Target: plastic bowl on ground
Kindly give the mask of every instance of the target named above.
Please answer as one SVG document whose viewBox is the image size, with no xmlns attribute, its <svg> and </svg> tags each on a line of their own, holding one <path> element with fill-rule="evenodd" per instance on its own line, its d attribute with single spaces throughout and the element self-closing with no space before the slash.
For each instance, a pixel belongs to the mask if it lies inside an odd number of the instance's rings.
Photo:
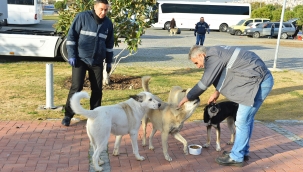
<svg viewBox="0 0 303 172">
<path fill-rule="evenodd" d="M 202 151 L 202 146 L 200 145 L 194 144 L 190 144 L 192 145 L 188 145 L 189 153 L 192 155 L 200 155 Z"/>
</svg>

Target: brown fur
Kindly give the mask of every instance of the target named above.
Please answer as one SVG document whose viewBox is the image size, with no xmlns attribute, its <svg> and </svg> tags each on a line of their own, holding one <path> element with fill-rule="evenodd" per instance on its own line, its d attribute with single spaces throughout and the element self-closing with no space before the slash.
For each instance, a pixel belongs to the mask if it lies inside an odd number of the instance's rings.
<svg viewBox="0 0 303 172">
<path fill-rule="evenodd" d="M 179 109 L 178 106 L 179 99 L 185 97 L 187 92 L 178 89 L 182 87 L 173 87 L 170 93 L 169 97 L 169 102 L 164 102 L 159 98 L 155 99 L 161 103 L 161 107 L 156 110 L 149 110 L 143 118 L 142 121 L 143 134 L 142 143 L 143 146 L 146 146 L 146 126 L 148 121 L 152 123 L 153 129 L 149 137 L 149 149 L 153 150 L 154 148 L 152 142 L 153 137 L 157 130 L 161 131 L 161 136 L 163 152 L 166 160 L 172 161 L 172 159 L 168 153 L 168 136 L 169 134 L 173 135 L 175 139 L 179 140 L 184 145 L 183 150 L 186 155 L 188 154 L 187 141 L 183 138 L 181 134 L 179 133 L 183 126 L 183 124 L 193 113 L 196 108 L 199 104 L 199 99 L 192 101 L 187 102 Z M 151 77 L 149 76 L 143 76 L 142 79 L 142 83 L 143 89 L 149 92 L 148 84 Z"/>
</svg>

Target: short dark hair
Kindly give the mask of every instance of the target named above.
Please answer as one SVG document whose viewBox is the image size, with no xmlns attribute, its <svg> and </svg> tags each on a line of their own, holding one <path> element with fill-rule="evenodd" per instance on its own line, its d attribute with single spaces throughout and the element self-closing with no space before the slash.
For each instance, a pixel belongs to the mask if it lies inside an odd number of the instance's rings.
<svg viewBox="0 0 303 172">
<path fill-rule="evenodd" d="M 100 3 L 109 4 L 107 0 L 95 0 L 94 4 L 95 2 L 95 4 Z"/>
</svg>

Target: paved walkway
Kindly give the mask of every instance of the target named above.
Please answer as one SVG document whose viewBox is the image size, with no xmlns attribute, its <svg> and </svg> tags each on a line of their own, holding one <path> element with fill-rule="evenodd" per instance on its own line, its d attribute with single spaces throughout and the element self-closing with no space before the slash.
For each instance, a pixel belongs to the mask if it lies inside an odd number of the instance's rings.
<svg viewBox="0 0 303 172">
<path fill-rule="evenodd" d="M 248 171 L 257 172 L 294 172 L 303 171 L 303 123 L 282 123 L 268 124 L 256 122 L 252 138 L 250 160 L 246 162 L 244 167 L 227 167 L 221 166 L 215 163 L 214 159 L 222 153 L 215 152 L 215 133 L 213 129 L 212 134 L 212 144 L 210 148 L 202 150 L 202 154 L 197 156 L 191 155 L 184 155 L 182 151 L 183 145 L 170 136 L 169 139 L 169 154 L 174 160 L 171 162 L 166 161 L 162 153 L 161 139 L 159 131 L 155 136 L 153 142 L 155 149 L 154 151 L 149 150 L 148 147 L 141 147 L 141 141 L 142 132 L 140 128 L 138 141 L 140 154 L 147 159 L 144 161 L 137 161 L 133 155 L 129 136 L 124 136 L 120 150 L 120 156 L 116 157 L 111 155 L 114 143 L 114 136 L 110 137 L 108 149 L 109 155 L 104 151 L 103 157 L 108 157 L 109 161 L 104 165 L 105 171 L 120 172 L 170 172 L 215 172 Z M 90 158 L 89 140 L 86 134 L 85 125 L 86 121 L 77 122 L 73 121 L 71 127 L 65 127 L 60 124 L 60 121 L 36 121 L 32 122 L 14 121 L 0 121 L 0 172 L 7 172 L 16 171 L 32 172 L 36 171 L 42 172 L 79 171 L 83 172 L 94 171 L 90 166 Z M 193 143 L 203 145 L 206 141 L 206 128 L 204 124 L 200 122 L 186 122 L 181 133 L 187 140 L 189 144 Z M 231 146 L 226 144 L 230 136 L 229 132 L 225 123 L 222 126 L 221 147 L 225 150 L 230 150 Z M 148 127 L 148 134 L 151 130 L 151 124 Z"/>
</svg>

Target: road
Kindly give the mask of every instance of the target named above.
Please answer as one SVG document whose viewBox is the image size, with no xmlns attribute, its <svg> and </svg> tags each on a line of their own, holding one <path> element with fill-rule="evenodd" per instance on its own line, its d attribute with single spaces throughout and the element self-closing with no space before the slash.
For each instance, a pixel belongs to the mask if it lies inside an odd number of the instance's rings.
<svg viewBox="0 0 303 172">
<path fill-rule="evenodd" d="M 142 38 L 142 42 L 137 53 L 134 55 L 122 60 L 120 65 L 131 66 L 142 66 L 169 67 L 195 67 L 189 61 L 187 56 L 190 48 L 195 42 L 195 38 L 192 31 L 186 30 L 182 30 L 181 34 L 178 34 L 174 36 L 169 36 L 169 33 L 165 30 L 153 28 L 148 28 Z M 204 45 L 206 46 L 221 45 L 238 46 L 243 49 L 253 51 L 263 59 L 269 68 L 273 68 L 275 57 L 277 39 L 273 39 L 261 38 L 257 39 L 244 36 L 233 36 L 229 34 L 215 31 L 211 31 L 206 37 Z M 278 50 L 278 54 L 276 63 L 276 67 L 280 69 L 286 69 L 295 70 L 303 73 L 303 58 L 302 47 L 292 47 L 287 45 L 294 45 L 298 44 L 302 45 L 303 41 L 298 41 L 289 39 L 280 41 L 281 45 Z M 21 26 L 11 25 L 7 27 L 3 29 L 17 28 L 32 29 L 55 30 L 52 27 L 54 21 L 45 20 L 39 24 L 33 25 Z M 13 60 L 14 61 L 53 61 L 55 59 L 26 57 L 0 57 L 0 62 L 4 60 L 7 61 Z M 119 53 L 125 45 L 122 43 L 119 47 L 115 47 L 114 51 L 115 55 Z M 123 55 L 128 55 L 127 51 L 121 54 Z"/>
</svg>

